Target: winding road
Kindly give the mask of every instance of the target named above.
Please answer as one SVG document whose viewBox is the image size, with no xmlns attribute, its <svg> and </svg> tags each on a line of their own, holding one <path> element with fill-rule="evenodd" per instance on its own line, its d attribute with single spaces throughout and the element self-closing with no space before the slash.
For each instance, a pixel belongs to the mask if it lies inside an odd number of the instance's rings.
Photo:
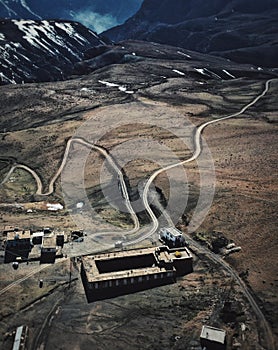
<svg viewBox="0 0 278 350">
<path fill-rule="evenodd" d="M 229 119 L 237 117 L 241 115 L 263 97 L 265 96 L 269 89 L 271 82 L 278 79 L 270 79 L 265 82 L 264 90 L 250 102 L 239 111 L 230 115 L 209 121 L 202 124 L 197 128 L 194 137 L 194 151 L 191 157 L 186 160 L 168 166 L 160 169 L 153 173 L 146 183 L 142 196 L 144 205 L 151 219 L 153 224 L 152 228 L 138 238 L 126 243 L 125 245 L 133 245 L 140 242 L 155 233 L 159 227 L 159 222 L 149 204 L 148 199 L 149 190 L 152 183 L 158 175 L 172 168 L 192 162 L 198 158 L 202 151 L 201 135 L 205 128 L 210 125 Z M 66 164 L 71 144 L 75 142 L 79 143 L 87 147 L 97 150 L 102 153 L 118 175 L 126 205 L 133 219 L 134 225 L 133 232 L 137 232 L 140 228 L 138 218 L 132 207 L 123 174 L 107 151 L 100 147 L 80 138 L 72 138 L 67 143 L 62 162 L 54 177 L 51 179 L 47 193 L 42 193 L 42 183 L 40 178 L 34 170 L 22 164 L 15 164 L 9 171 L 2 182 L 2 184 L 6 182 L 16 168 L 21 168 L 29 172 L 35 178 L 37 185 L 37 194 L 48 196 L 54 191 L 54 185 Z M 263 314 L 245 284 L 235 271 L 224 261 L 219 257 L 201 247 L 189 237 L 190 244 L 196 247 L 212 260 L 220 265 L 237 281 L 250 304 L 264 333 L 264 342 L 268 350 L 274 350 L 275 348 L 272 332 Z M 20 279 L 0 291 L 0 295 L 7 291 L 15 285 L 20 283 L 40 270 L 37 271 L 33 271 L 22 279 Z"/>
<path fill-rule="evenodd" d="M 82 138 L 70 138 L 67 143 L 62 161 L 58 169 L 49 184 L 47 192 L 43 193 L 43 187 L 42 182 L 38 174 L 34 170 L 27 166 L 22 164 L 14 164 L 6 175 L 4 179 L 1 183 L 1 185 L 8 181 L 15 169 L 19 168 L 23 169 L 31 174 L 35 180 L 37 185 L 36 195 L 49 196 L 54 192 L 54 185 L 61 174 L 66 164 L 71 146 L 74 143 L 78 143 L 95 150 L 99 151 L 107 160 L 117 174 L 119 179 L 125 203 L 134 223 L 134 229 L 128 233 L 132 233 L 137 232 L 140 228 L 140 226 L 138 218 L 132 207 L 124 177 L 122 172 L 113 159 L 106 150 Z M 267 93 L 271 82 L 278 79 L 270 79 L 266 81 L 264 90 L 250 102 L 239 111 L 230 115 L 209 121 L 202 124 L 197 128 L 193 140 L 195 149 L 193 155 L 188 159 L 159 169 L 153 173 L 146 183 L 142 197 L 144 205 L 153 223 L 153 227 L 144 235 L 139 237 L 136 241 L 132 241 L 132 244 L 139 242 L 156 232 L 159 226 L 159 223 L 148 202 L 148 195 L 151 185 L 157 176 L 162 173 L 175 167 L 189 163 L 197 159 L 202 151 L 201 136 L 202 132 L 207 126 L 229 119 L 239 116 L 252 106 Z"/>
<path fill-rule="evenodd" d="M 71 146 L 74 143 L 78 143 L 95 150 L 99 151 L 107 160 L 118 175 L 125 203 L 134 223 L 134 228 L 126 233 L 129 234 L 137 232 L 140 228 L 140 224 L 137 216 L 132 207 L 124 177 L 122 172 L 113 159 L 106 150 L 82 138 L 70 138 L 67 143 L 62 161 L 58 169 L 49 184 L 47 192 L 43 193 L 43 187 L 42 182 L 38 174 L 34 170 L 23 164 L 14 164 L 6 175 L 4 179 L 1 183 L 1 185 L 8 181 L 15 169 L 19 168 L 23 169 L 31 174 L 35 180 L 37 185 L 37 189 L 36 194 L 44 196 L 50 196 L 54 191 L 54 185 L 61 174 L 66 164 Z M 159 223 L 157 218 L 151 208 L 148 201 L 148 195 L 150 190 L 150 186 L 158 175 L 166 171 L 181 165 L 184 165 L 193 161 L 198 158 L 202 150 L 201 136 L 203 131 L 207 126 L 242 115 L 246 110 L 252 106 L 267 93 L 271 82 L 278 79 L 273 78 L 266 81 L 264 90 L 250 102 L 239 111 L 230 115 L 209 121 L 202 124 L 197 128 L 193 140 L 195 149 L 193 155 L 188 159 L 159 169 L 151 175 L 144 188 L 142 197 L 145 208 L 151 219 L 153 224 L 152 228 L 142 235 L 141 235 L 136 239 L 126 243 L 126 245 L 136 244 L 154 234 L 159 229 Z"/>
<path fill-rule="evenodd" d="M 157 176 L 163 172 L 173 168 L 193 161 L 197 159 L 202 151 L 201 140 L 201 135 L 204 129 L 209 125 L 242 115 L 246 110 L 252 106 L 268 92 L 271 82 L 278 79 L 268 79 L 265 84 L 264 90 L 249 103 L 243 107 L 240 111 L 227 116 L 209 121 L 204 123 L 198 127 L 194 136 L 194 142 L 195 150 L 193 154 L 189 159 L 160 169 L 153 173 L 147 182 L 143 192 L 143 202 L 146 209 L 153 222 L 153 226 L 150 232 L 143 237 L 140 237 L 140 240 L 144 239 L 151 235 L 158 230 L 159 223 L 148 202 L 148 194 L 150 186 Z M 262 312 L 242 279 L 238 275 L 223 259 L 199 246 L 194 240 L 187 236 L 187 238 L 190 242 L 191 245 L 193 245 L 200 250 L 213 261 L 221 265 L 225 271 L 227 271 L 233 279 L 237 281 L 240 286 L 243 293 L 247 299 L 256 316 L 259 323 L 263 330 L 264 336 L 263 342 L 266 346 L 266 350 L 275 350 L 275 346 L 272 331 Z M 137 242 L 133 242 L 133 244 Z"/>
<path fill-rule="evenodd" d="M 184 165 L 193 161 L 198 158 L 202 150 L 201 135 L 203 131 L 207 126 L 229 119 L 242 115 L 246 110 L 252 106 L 259 100 L 268 93 L 269 87 L 271 82 L 278 79 L 270 79 L 266 81 L 264 90 L 249 103 L 243 107 L 240 111 L 227 116 L 216 119 L 206 122 L 202 124 L 197 128 L 194 137 L 194 141 L 193 139 L 195 149 L 193 155 L 188 159 L 178 163 L 173 164 L 163 168 L 159 169 L 151 175 L 146 184 L 143 193 L 143 202 L 146 209 L 153 223 L 153 226 L 150 232 L 141 238 L 144 239 L 156 232 L 159 226 L 159 223 L 148 202 L 148 194 L 150 187 L 152 183 L 158 175 L 166 171 L 181 165 Z"/>
<path fill-rule="evenodd" d="M 136 232 L 139 230 L 140 226 L 138 218 L 132 207 L 127 187 L 124 178 L 124 176 L 121 170 L 116 164 L 113 159 L 106 150 L 101 147 L 87 141 L 81 138 L 72 138 L 68 140 L 62 161 L 58 169 L 49 184 L 47 192 L 43 193 L 43 187 L 42 182 L 38 174 L 34 170 L 27 166 L 22 164 L 14 164 L 9 171 L 1 183 L 1 185 L 8 181 L 13 172 L 17 169 L 23 169 L 31 174 L 35 180 L 37 185 L 36 195 L 47 196 L 51 195 L 54 191 L 54 185 L 57 180 L 61 174 L 66 164 L 68 157 L 71 145 L 74 143 L 78 143 L 90 148 L 98 151 L 106 158 L 108 162 L 116 172 L 120 183 L 126 207 L 130 214 L 134 223 L 134 228 L 130 233 Z"/>
</svg>

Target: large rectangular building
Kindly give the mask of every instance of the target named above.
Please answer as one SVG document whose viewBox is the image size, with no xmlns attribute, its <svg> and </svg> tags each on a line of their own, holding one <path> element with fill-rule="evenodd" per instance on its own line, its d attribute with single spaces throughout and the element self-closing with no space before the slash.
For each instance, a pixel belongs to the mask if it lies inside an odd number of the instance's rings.
<svg viewBox="0 0 278 350">
<path fill-rule="evenodd" d="M 81 276 L 86 295 L 88 302 L 105 299 L 136 292 L 176 282 L 176 278 L 187 274 L 193 272 L 193 262 L 192 256 L 187 248 L 183 247 L 178 251 L 170 249 L 165 246 L 160 247 L 139 249 L 83 257 L 81 267 Z"/>
</svg>

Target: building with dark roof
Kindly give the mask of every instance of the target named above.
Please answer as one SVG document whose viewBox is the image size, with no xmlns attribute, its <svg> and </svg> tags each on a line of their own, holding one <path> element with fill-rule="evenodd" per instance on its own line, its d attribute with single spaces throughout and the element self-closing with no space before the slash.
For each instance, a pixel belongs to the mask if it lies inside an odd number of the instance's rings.
<svg viewBox="0 0 278 350">
<path fill-rule="evenodd" d="M 5 255 L 4 262 L 6 263 L 13 262 L 19 259 L 22 260 L 27 260 L 29 256 L 29 254 L 31 250 L 31 235 L 30 230 L 23 230 L 21 231 L 17 230 L 15 231 L 8 231 L 5 246 Z"/>
<path fill-rule="evenodd" d="M 56 237 L 54 236 L 44 236 L 42 245 L 41 250 L 40 263 L 54 263 L 56 258 Z"/>
</svg>

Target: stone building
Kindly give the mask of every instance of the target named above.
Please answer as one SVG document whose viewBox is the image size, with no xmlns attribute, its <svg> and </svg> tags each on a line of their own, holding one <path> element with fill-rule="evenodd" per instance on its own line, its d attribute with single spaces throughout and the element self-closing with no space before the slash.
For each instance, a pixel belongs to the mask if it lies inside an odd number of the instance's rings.
<svg viewBox="0 0 278 350">
<path fill-rule="evenodd" d="M 192 256 L 186 247 L 179 248 L 179 251 L 171 249 L 165 246 L 139 249 L 87 256 L 82 258 L 81 271 L 81 276 L 88 302 L 105 299 L 136 292 L 176 282 L 177 277 L 185 275 L 193 271 L 193 261 Z"/>
<path fill-rule="evenodd" d="M 4 262 L 6 263 L 13 262 L 19 260 L 28 260 L 29 254 L 31 250 L 31 234 L 29 230 L 18 230 L 14 231 L 8 231 L 7 234 L 5 245 L 5 253 Z"/>
</svg>

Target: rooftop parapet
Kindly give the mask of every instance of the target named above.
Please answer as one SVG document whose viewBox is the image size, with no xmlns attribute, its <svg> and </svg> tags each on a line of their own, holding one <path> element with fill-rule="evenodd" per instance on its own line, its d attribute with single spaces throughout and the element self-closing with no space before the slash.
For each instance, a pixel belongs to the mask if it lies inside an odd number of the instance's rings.
<svg viewBox="0 0 278 350">
<path fill-rule="evenodd" d="M 189 251 L 185 248 L 181 248 L 178 254 L 176 250 L 172 250 L 165 246 L 154 248 L 147 248 L 88 256 L 82 258 L 81 273 L 82 279 L 88 302 L 99 300 L 151 288 L 161 285 L 173 283 L 176 281 L 176 276 L 181 276 L 186 274 L 192 272 L 192 257 Z"/>
</svg>

